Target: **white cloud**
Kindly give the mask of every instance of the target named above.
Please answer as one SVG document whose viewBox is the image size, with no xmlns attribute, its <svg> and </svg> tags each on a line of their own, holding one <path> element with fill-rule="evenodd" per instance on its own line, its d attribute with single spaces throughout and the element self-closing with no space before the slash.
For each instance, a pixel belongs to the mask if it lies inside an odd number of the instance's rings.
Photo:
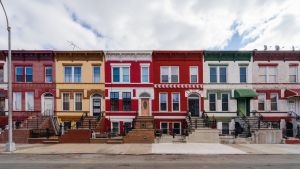
<svg viewBox="0 0 300 169">
<path fill-rule="evenodd" d="M 90 50 L 113 49 L 124 49 L 128 50 L 141 49 L 225 49 L 236 30 L 242 38 L 242 43 L 246 45 L 240 48 L 247 49 L 262 48 L 264 44 L 273 45 L 277 44 L 288 46 L 295 45 L 300 47 L 299 19 L 300 15 L 298 8 L 300 2 L 296 0 L 279 1 L 269 0 L 264 1 L 258 0 L 227 0 L 223 1 L 215 0 L 188 0 L 184 1 L 180 0 L 79 0 L 49 0 L 45 1 L 39 0 L 3 0 L 8 12 L 13 32 L 13 49 L 57 49 L 61 50 L 72 49 L 67 41 L 71 41 L 82 49 Z M 0 49 L 7 49 L 7 32 L 6 34 L 3 12 L 0 12 Z M 234 24 L 238 25 L 233 29 Z"/>
</svg>

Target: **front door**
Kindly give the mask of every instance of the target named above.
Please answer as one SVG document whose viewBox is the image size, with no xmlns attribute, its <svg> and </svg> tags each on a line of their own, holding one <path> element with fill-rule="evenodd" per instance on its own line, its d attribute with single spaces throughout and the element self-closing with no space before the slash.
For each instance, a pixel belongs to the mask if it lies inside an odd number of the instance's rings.
<svg viewBox="0 0 300 169">
<path fill-rule="evenodd" d="M 189 110 L 188 110 L 191 114 L 191 116 L 195 117 L 199 117 L 199 98 L 189 98 L 188 100 L 188 104 Z"/>
<path fill-rule="evenodd" d="M 250 99 L 246 98 L 240 98 L 237 100 L 238 104 L 237 108 L 238 110 L 238 115 L 241 116 L 250 116 Z"/>
<path fill-rule="evenodd" d="M 150 116 L 150 111 L 149 102 L 149 98 L 142 98 L 141 101 L 141 116 Z"/>
<path fill-rule="evenodd" d="M 93 116 L 100 116 L 101 114 L 101 98 L 93 98 L 92 108 L 93 114 Z"/>
<path fill-rule="evenodd" d="M 44 97 L 44 110 L 43 115 L 46 116 L 53 116 L 53 106 L 54 108 L 53 101 L 53 97 Z"/>
</svg>

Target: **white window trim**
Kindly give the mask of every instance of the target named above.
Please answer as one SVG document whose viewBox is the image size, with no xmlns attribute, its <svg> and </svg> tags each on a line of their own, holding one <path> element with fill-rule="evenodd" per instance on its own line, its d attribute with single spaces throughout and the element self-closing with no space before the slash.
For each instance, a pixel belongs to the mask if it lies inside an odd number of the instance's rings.
<svg viewBox="0 0 300 169">
<path fill-rule="evenodd" d="M 263 83 L 271 83 L 270 81 L 270 77 L 269 68 L 275 68 L 275 73 L 276 79 L 275 77 L 275 82 L 272 82 L 273 83 L 277 83 L 278 81 L 278 67 L 276 66 L 259 66 L 259 69 L 261 67 L 265 67 L 266 68 L 265 71 L 266 75 L 265 73 L 266 78 L 266 82 L 260 82 Z M 260 77 L 260 74 L 259 75 Z"/>
<path fill-rule="evenodd" d="M 257 110 L 263 112 L 267 111 L 266 110 L 266 99 L 267 101 L 266 97 L 266 93 L 258 93 L 259 95 L 263 95 L 264 97 L 264 110 L 259 110 L 259 98 L 258 100 L 258 104 L 257 102 L 258 105 Z"/>
<path fill-rule="evenodd" d="M 279 102 L 278 97 L 279 99 L 279 94 L 277 93 L 270 93 L 270 111 L 273 112 L 277 112 L 279 109 L 279 105 L 278 100 Z M 277 109 L 276 110 L 272 110 L 271 105 L 272 105 L 272 101 L 271 100 L 272 94 L 276 94 L 276 103 L 277 107 L 276 105 Z"/>
<path fill-rule="evenodd" d="M 73 98 L 74 107 L 74 111 L 82 111 L 83 109 L 83 92 L 74 92 L 74 98 L 73 96 L 74 100 Z M 76 94 L 79 93 L 80 93 L 82 97 L 81 99 L 82 109 L 80 110 L 76 110 Z"/>
<path fill-rule="evenodd" d="M 126 84 L 131 82 L 131 75 L 130 71 L 131 69 L 130 64 L 128 65 L 129 64 L 119 65 L 120 64 L 111 66 L 111 83 Z M 120 73 L 119 76 L 120 82 L 114 82 L 113 79 L 113 68 L 118 68 L 120 69 Z M 129 82 L 123 82 L 123 68 L 129 68 Z"/>
<path fill-rule="evenodd" d="M 248 66 L 240 66 L 239 69 L 239 83 L 248 83 Z M 241 82 L 241 73 L 240 68 L 245 68 L 246 70 L 246 82 Z"/>
<path fill-rule="evenodd" d="M 180 112 L 181 108 L 180 103 L 180 93 L 178 92 L 172 92 L 171 95 L 171 100 L 172 112 Z M 179 96 L 179 103 L 178 101 L 179 106 L 179 110 L 178 111 L 173 109 L 173 94 L 178 94 Z"/>
<path fill-rule="evenodd" d="M 53 83 L 53 69 L 52 66 L 45 66 L 45 76 L 44 74 L 45 78 L 45 83 Z M 52 78 L 52 82 L 47 82 L 47 72 L 46 74 L 47 70 L 48 69 L 51 68 L 51 72 L 52 72 L 51 74 Z"/>
<path fill-rule="evenodd" d="M 70 105 L 71 101 L 70 102 L 71 98 L 70 97 L 71 97 L 71 93 L 67 92 L 62 92 L 61 95 L 62 100 L 61 98 L 62 106 L 62 111 L 70 111 L 71 109 L 71 103 Z M 69 99 L 68 97 L 69 103 L 69 109 L 67 110 L 64 109 L 64 104 L 63 106 L 64 100 L 64 93 L 68 93 L 69 94 Z"/>
<path fill-rule="evenodd" d="M 230 96 L 229 98 L 229 93 L 221 93 L 221 111 L 224 112 L 229 112 L 229 102 Z M 227 101 L 228 106 L 228 110 L 227 111 L 223 110 L 223 100 L 222 99 L 224 94 L 226 94 L 228 99 L 228 103 Z M 215 99 L 217 100 L 217 98 Z M 217 102 L 218 101 L 216 101 L 216 102 Z"/>
<path fill-rule="evenodd" d="M 217 70 L 218 73 L 218 77 L 217 75 L 218 78 L 217 79 L 218 83 L 228 83 L 228 66 L 218 66 L 218 72 Z M 226 81 L 224 82 L 220 82 L 221 75 L 220 74 L 220 70 L 221 68 L 225 68 L 226 70 L 225 75 L 226 77 Z"/>
<path fill-rule="evenodd" d="M 141 76 L 141 83 L 145 83 L 146 84 L 150 83 L 150 72 L 149 65 L 141 64 L 140 68 L 141 72 L 140 70 L 141 74 L 140 78 Z M 148 77 L 147 82 L 143 82 L 143 77 L 142 68 L 147 68 L 148 70 Z"/>
<path fill-rule="evenodd" d="M 177 123 L 178 123 L 180 127 L 179 130 L 180 132 L 179 133 L 181 136 L 182 125 L 181 127 L 181 122 L 174 122 L 173 121 L 172 126 L 174 132 L 174 124 Z"/>
<path fill-rule="evenodd" d="M 92 66 L 92 71 L 93 83 L 101 83 L 101 66 Z M 99 71 L 100 75 L 99 73 L 100 79 L 99 77 L 99 82 L 95 82 L 95 78 L 94 74 L 95 76 L 94 72 L 94 68 L 95 68 L 98 67 L 100 68 L 100 73 Z"/>
<path fill-rule="evenodd" d="M 160 130 L 162 130 L 162 123 L 167 123 L 167 128 L 168 132 L 167 135 L 169 132 L 169 122 L 163 122 L 165 121 L 161 122 L 160 123 Z"/>
<path fill-rule="evenodd" d="M 208 108 L 210 112 L 214 112 L 218 111 L 217 104 L 217 93 L 210 93 L 209 92 L 208 97 L 209 103 Z M 213 94 L 214 96 L 215 94 L 215 110 L 210 110 L 210 97 L 209 96 Z"/>
<path fill-rule="evenodd" d="M 179 83 L 180 81 L 180 70 L 179 66 L 160 66 L 160 83 Z M 177 67 L 178 69 L 178 81 L 176 82 L 171 82 L 171 74 L 172 76 L 171 69 L 173 67 Z M 168 68 L 168 82 L 162 82 L 162 70 L 161 72 L 162 68 Z"/>
<path fill-rule="evenodd" d="M 118 133 L 116 134 L 120 134 L 120 122 L 118 121 L 112 121 L 111 124 L 111 132 L 113 129 L 113 123 L 118 123 Z"/>
<path fill-rule="evenodd" d="M 64 66 L 64 79 L 65 77 L 65 68 L 67 67 L 71 67 L 71 82 L 65 82 L 65 78 L 64 81 L 64 83 L 81 83 L 82 81 L 82 66 Z M 80 67 L 81 69 L 81 71 L 80 82 L 75 82 L 75 67 Z"/>
<path fill-rule="evenodd" d="M 34 111 L 34 92 L 25 92 L 25 111 Z M 32 102 L 33 106 L 33 110 L 29 110 L 27 102 L 28 102 L 28 95 L 27 94 L 29 93 L 33 93 L 33 104 Z"/>
<path fill-rule="evenodd" d="M 159 111 L 162 112 L 168 112 L 168 93 L 164 92 L 160 92 L 162 93 L 159 93 Z M 166 94 L 167 95 L 166 104 L 166 110 L 161 110 L 161 96 L 160 98 L 161 94 Z"/>
<path fill-rule="evenodd" d="M 199 71 L 198 66 L 190 66 L 189 69 L 190 83 L 198 83 L 199 81 Z M 192 76 L 191 72 L 191 68 L 196 68 L 197 70 L 197 75 L 196 73 L 197 77 L 197 81 L 195 82 L 190 81 L 192 80 L 191 76 Z"/>
<path fill-rule="evenodd" d="M 289 69 L 294 67 L 295 69 L 296 67 L 296 82 L 290 82 L 290 77 L 291 75 L 289 71 L 289 76 L 288 83 L 298 83 L 298 66 L 289 66 Z"/>
<path fill-rule="evenodd" d="M 13 107 L 13 111 L 21 111 L 22 109 L 22 92 L 13 92 Z M 21 97 L 20 102 L 21 100 L 20 105 L 20 109 L 16 109 L 16 107 L 14 107 L 15 104 L 14 103 L 16 100 L 15 101 L 16 97 L 15 97 L 17 93 L 20 93 Z"/>
</svg>

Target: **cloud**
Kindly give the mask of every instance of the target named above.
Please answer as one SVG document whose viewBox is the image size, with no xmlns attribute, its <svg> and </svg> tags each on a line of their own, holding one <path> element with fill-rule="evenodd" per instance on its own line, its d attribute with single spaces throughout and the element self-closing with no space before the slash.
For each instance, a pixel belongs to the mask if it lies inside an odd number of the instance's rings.
<svg viewBox="0 0 300 169">
<path fill-rule="evenodd" d="M 95 0 L 49 0 L 45 1 L 37 0 L 31 0 L 29 4 L 27 0 L 4 0 L 12 27 L 13 49 L 45 49 L 68 50 L 73 49 L 69 42 L 76 44 L 76 49 L 95 50 L 116 50 L 171 49 L 177 50 L 190 49 L 214 49 L 218 50 L 227 49 L 262 49 L 264 44 L 271 46 L 277 44 L 289 48 L 293 45 L 300 47 L 300 21 L 300 14 L 297 8 L 300 4 L 298 0 L 288 0 L 284 1 L 278 0 L 226 0 L 222 1 L 214 0 L 183 0 Z M 7 49 L 7 36 L 3 14 L 0 11 L 0 49 Z"/>
</svg>

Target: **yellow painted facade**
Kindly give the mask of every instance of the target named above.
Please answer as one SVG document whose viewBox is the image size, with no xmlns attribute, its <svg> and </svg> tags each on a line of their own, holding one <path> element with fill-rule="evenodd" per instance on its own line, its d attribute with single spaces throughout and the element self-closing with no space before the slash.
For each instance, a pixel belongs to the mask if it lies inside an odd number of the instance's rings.
<svg viewBox="0 0 300 169">
<path fill-rule="evenodd" d="M 105 93 L 104 56 L 103 52 L 85 51 L 70 51 L 68 52 L 62 51 L 60 52 L 55 52 L 56 78 L 56 114 L 61 121 L 68 121 L 73 122 L 79 120 L 82 115 L 86 112 L 89 116 L 93 116 L 93 103 L 92 99 L 95 94 L 101 95 L 101 112 L 103 113 L 105 110 Z M 77 66 L 81 67 L 81 83 L 65 82 L 65 68 L 66 66 L 70 67 Z M 82 109 L 78 111 L 75 108 L 75 93 L 82 93 Z M 63 100 L 62 93 L 69 93 L 70 97 L 70 103 L 69 110 L 63 110 Z M 100 66 L 100 83 L 93 83 L 93 67 Z"/>
</svg>

